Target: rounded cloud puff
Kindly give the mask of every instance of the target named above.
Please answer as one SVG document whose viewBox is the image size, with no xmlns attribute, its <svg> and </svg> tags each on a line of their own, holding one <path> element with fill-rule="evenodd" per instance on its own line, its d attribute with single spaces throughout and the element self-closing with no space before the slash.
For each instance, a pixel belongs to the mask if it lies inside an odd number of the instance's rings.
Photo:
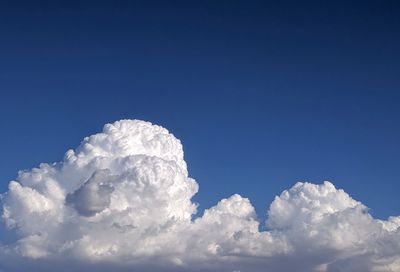
<svg viewBox="0 0 400 272">
<path fill-rule="evenodd" d="M 0 267 L 8 271 L 23 271 L 27 266 L 38 271 L 60 269 L 61 264 L 67 260 L 73 261 L 76 271 L 85 271 L 90 267 L 95 267 L 99 271 L 127 271 L 135 268 L 141 271 L 153 270 L 207 270 L 288 271 L 400 271 L 400 217 L 391 217 L 387 222 L 372 218 L 366 207 L 329 182 L 319 185 L 307 183 L 298 183 L 275 199 L 270 206 L 265 231 L 260 231 L 260 225 L 254 209 L 249 200 L 236 194 L 205 211 L 203 215 L 193 220 L 192 216 L 196 213 L 196 204 L 190 200 L 198 190 L 198 184 L 189 177 L 180 141 L 162 127 L 138 120 L 122 120 L 105 126 L 102 132 L 85 138 L 77 149 L 67 151 L 62 162 L 42 165 L 29 171 L 20 172 L 16 180 L 10 182 L 8 191 L 2 195 L 2 219 L 13 239 L 0 245 Z"/>
</svg>

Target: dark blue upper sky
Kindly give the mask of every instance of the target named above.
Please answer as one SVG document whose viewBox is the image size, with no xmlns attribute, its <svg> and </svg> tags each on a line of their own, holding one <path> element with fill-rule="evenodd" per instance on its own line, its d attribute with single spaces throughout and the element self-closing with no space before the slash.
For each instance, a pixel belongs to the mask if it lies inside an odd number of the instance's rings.
<svg viewBox="0 0 400 272">
<path fill-rule="evenodd" d="M 2 1 L 0 5 L 0 149 L 0 191 L 4 192 L 9 181 L 16 177 L 18 170 L 37 166 L 41 162 L 60 161 L 67 149 L 76 147 L 84 137 L 101 130 L 103 124 L 124 118 L 138 118 L 165 126 L 182 140 L 190 173 L 200 184 L 200 192 L 195 198 L 201 209 L 207 208 L 223 197 L 238 193 L 250 198 L 262 217 L 274 196 L 298 181 L 321 182 L 328 179 L 371 208 L 372 215 L 383 218 L 400 214 L 400 140 L 400 4 L 396 1 L 272 1 L 231 1 L 79 1 L 26 1 Z"/>
</svg>

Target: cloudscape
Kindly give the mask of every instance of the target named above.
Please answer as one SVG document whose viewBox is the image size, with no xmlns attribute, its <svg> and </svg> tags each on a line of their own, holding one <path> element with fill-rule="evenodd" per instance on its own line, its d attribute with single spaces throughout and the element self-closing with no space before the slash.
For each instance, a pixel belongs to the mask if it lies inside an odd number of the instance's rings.
<svg viewBox="0 0 400 272">
<path fill-rule="evenodd" d="M 1 195 L 2 219 L 9 237 L 0 242 L 0 271 L 86 271 L 91 268 L 102 271 L 400 271 L 400 216 L 390 217 L 386 220 L 375 219 L 369 212 L 368 208 L 329 181 L 321 183 L 299 182 L 278 195 L 264 212 L 267 217 L 265 223 L 260 220 L 250 200 L 237 193 L 221 200 L 214 206 L 206 209 L 203 214 L 197 214 L 197 204 L 191 199 L 198 191 L 201 180 L 195 181 L 188 172 L 181 142 L 164 128 L 141 120 L 121 120 L 114 123 L 106 124 L 101 132 L 85 138 L 75 150 L 68 150 L 61 162 L 40 164 L 37 168 L 19 172 L 17 178 L 9 183 L 8 191 Z"/>
</svg>

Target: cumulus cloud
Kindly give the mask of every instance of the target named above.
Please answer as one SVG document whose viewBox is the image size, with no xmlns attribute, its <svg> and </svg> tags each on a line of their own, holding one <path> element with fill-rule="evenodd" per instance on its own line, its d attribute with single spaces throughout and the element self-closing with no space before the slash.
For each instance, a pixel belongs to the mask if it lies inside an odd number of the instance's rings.
<svg viewBox="0 0 400 272">
<path fill-rule="evenodd" d="M 8 240 L 0 241 L 0 271 L 47 271 L 86 271 L 91 268 L 100 271 L 322 271 L 400 271 L 400 217 L 391 217 L 387 220 L 374 219 L 363 204 L 351 198 L 347 193 L 327 181 L 322 184 L 298 183 L 275 198 L 268 209 L 266 222 L 260 222 L 250 201 L 237 194 L 218 202 L 216 206 L 207 209 L 202 216 L 193 219 L 197 208 L 191 199 L 198 192 L 198 183 L 189 177 L 181 143 L 164 128 L 140 120 L 123 120 L 105 125 L 102 132 L 85 138 L 77 149 L 67 151 L 62 162 L 41 165 L 37 168 L 19 173 L 17 179 L 9 183 L 9 189 L 1 196 L 3 224 L 7 227 Z"/>
</svg>

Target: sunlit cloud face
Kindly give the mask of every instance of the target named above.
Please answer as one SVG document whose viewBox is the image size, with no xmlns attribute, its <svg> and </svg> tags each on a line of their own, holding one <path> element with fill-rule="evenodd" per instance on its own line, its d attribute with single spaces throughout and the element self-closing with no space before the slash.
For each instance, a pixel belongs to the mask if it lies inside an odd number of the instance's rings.
<svg viewBox="0 0 400 272">
<path fill-rule="evenodd" d="M 400 217 L 391 217 L 385 221 L 374 219 L 363 204 L 351 198 L 347 193 L 327 181 L 322 184 L 298 183 L 275 198 L 269 208 L 267 221 L 259 223 L 254 209 L 249 200 L 237 194 L 219 201 L 217 205 L 206 210 L 202 216 L 192 219 L 197 207 L 191 200 L 198 190 L 198 185 L 195 180 L 189 177 L 181 143 L 165 129 L 147 122 L 135 120 L 123 120 L 105 125 L 102 132 L 85 138 L 77 149 L 67 151 L 62 162 L 42 165 L 29 171 L 20 172 L 16 180 L 10 182 L 8 191 L 2 195 L 2 221 L 15 237 L 15 241 L 0 244 L 0 269 L 7 271 L 42 270 L 75 271 L 86 271 L 91 268 L 101 271 L 186 271 L 190 270 L 231 271 L 355 271 L 400 271 Z M 260 231 L 260 225 L 266 225 L 266 231 Z"/>
</svg>

